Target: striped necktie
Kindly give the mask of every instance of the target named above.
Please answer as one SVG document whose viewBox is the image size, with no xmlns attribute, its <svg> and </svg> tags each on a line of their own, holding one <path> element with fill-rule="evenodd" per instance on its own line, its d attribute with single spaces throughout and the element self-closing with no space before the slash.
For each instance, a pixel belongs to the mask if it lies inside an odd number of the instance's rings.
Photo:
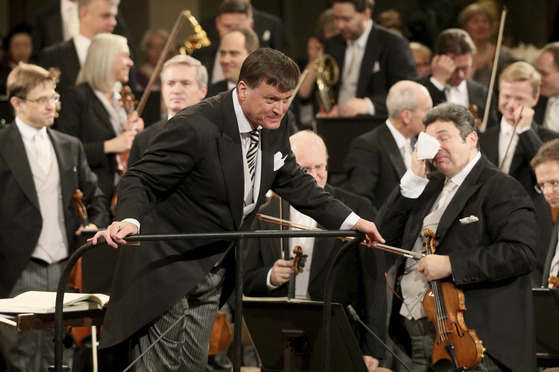
<svg viewBox="0 0 559 372">
<path fill-rule="evenodd" d="M 252 184 L 254 184 L 255 173 L 256 163 L 256 157 L 258 150 L 258 144 L 260 133 L 257 129 L 250 132 L 250 145 L 246 156 L 250 177 Z"/>
</svg>

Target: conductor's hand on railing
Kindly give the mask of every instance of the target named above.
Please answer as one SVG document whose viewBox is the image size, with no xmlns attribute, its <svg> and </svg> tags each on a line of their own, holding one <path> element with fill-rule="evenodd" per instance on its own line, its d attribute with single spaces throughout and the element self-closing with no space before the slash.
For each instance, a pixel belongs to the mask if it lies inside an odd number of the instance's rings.
<svg viewBox="0 0 559 372">
<path fill-rule="evenodd" d="M 126 244 L 125 237 L 130 235 L 134 235 L 138 233 L 138 228 L 135 224 L 128 222 L 118 222 L 116 221 L 109 225 L 106 230 L 97 232 L 93 238 L 88 239 L 88 242 L 92 242 L 95 246 L 97 243 L 99 238 L 104 238 L 108 245 L 114 248 L 118 248 L 118 244 Z"/>
<path fill-rule="evenodd" d="M 373 222 L 365 220 L 360 218 L 353 228 L 355 230 L 362 232 L 366 234 L 366 242 L 369 247 L 376 247 L 378 243 L 383 243 L 386 241 L 382 237 L 378 231 L 376 226 Z"/>
</svg>

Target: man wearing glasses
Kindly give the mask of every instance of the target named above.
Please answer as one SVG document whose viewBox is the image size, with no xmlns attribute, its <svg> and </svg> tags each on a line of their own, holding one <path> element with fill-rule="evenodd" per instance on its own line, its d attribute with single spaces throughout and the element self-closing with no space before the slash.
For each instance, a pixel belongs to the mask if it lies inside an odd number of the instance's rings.
<svg viewBox="0 0 559 372">
<path fill-rule="evenodd" d="M 530 166 L 530 161 L 544 143 L 559 137 L 559 133 L 548 129 L 536 124 L 533 119 L 534 115 L 534 107 L 538 101 L 541 83 L 541 77 L 534 67 L 525 62 L 517 62 L 507 67 L 501 74 L 499 81 L 499 99 L 498 108 L 502 116 L 500 124 L 490 128 L 479 136 L 479 142 L 482 151 L 491 162 L 520 182 L 531 197 L 535 207 L 539 237 L 537 250 L 538 260 L 537 266 L 532 275 L 532 286 L 540 286 L 543 267 L 549 242 L 551 236 L 552 224 L 550 209 L 542 195 L 535 192 L 536 178 L 533 170 Z"/>
<path fill-rule="evenodd" d="M 559 138 L 543 145 L 530 163 L 534 170 L 537 178 L 536 191 L 544 196 L 546 200 L 552 208 L 559 208 Z M 559 246 L 558 242 L 559 224 L 556 222 L 549 242 L 547 255 L 543 269 L 542 283 L 542 287 L 553 287 L 551 277 L 559 278 Z"/>
<path fill-rule="evenodd" d="M 97 179 L 88 166 L 82 144 L 75 138 L 58 132 L 49 128 L 53 123 L 59 96 L 54 90 L 57 78 L 55 74 L 35 65 L 25 64 L 15 68 L 7 78 L 7 92 L 16 117 L 10 126 L 0 131 L 0 222 L 0 298 L 13 297 L 27 291 L 55 291 L 71 250 L 84 227 L 72 204 L 72 194 L 77 189 L 82 191 L 90 223 L 86 228 L 95 230 L 108 224 L 109 218 L 103 195 L 97 184 Z M 9 371 L 45 371 L 53 361 L 54 350 L 53 331 L 18 331 L 1 327 L 0 334 L 3 355 Z M 68 349 L 63 359 L 66 363 L 72 359 Z"/>
</svg>

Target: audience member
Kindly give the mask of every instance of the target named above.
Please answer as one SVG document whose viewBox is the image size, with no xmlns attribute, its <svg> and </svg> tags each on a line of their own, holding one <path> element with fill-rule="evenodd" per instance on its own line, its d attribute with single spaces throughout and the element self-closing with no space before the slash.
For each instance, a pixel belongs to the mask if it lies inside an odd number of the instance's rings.
<svg viewBox="0 0 559 372">
<path fill-rule="evenodd" d="M 499 110 L 502 115 L 500 125 L 490 128 L 479 136 L 479 143 L 483 152 L 491 162 L 520 182 L 530 196 L 534 204 L 536 217 L 538 225 L 539 241 L 537 248 L 537 267 L 533 274 L 534 284 L 539 286 L 542 270 L 551 236 L 552 224 L 550 209 L 543 196 L 534 189 L 537 184 L 536 176 L 530 165 L 531 160 L 543 143 L 559 137 L 558 133 L 538 125 L 533 121 L 534 113 L 533 108 L 538 100 L 541 80 L 540 75 L 531 65 L 525 62 L 516 62 L 505 69 L 499 79 Z"/>
<path fill-rule="evenodd" d="M 336 25 L 341 33 L 325 41 L 324 52 L 334 57 L 340 69 L 340 80 L 333 88 L 338 103 L 328 112 L 321 112 L 322 116 L 354 116 L 362 114 L 377 115 L 386 115 L 386 96 L 390 87 L 398 81 L 416 77 L 415 64 L 407 41 L 402 37 L 384 28 L 373 23 L 371 19 L 373 4 L 372 0 L 334 0 L 333 9 Z M 313 66 L 315 61 L 309 61 L 306 69 L 309 73 L 302 85 L 299 93 L 302 99 L 306 99 L 310 97 L 316 86 L 316 72 Z"/>
<path fill-rule="evenodd" d="M 405 36 L 404 28 L 400 14 L 396 10 L 392 9 L 388 9 L 380 13 L 375 17 L 375 21 L 380 25 L 401 35 Z"/>
<path fill-rule="evenodd" d="M 280 239 L 249 239 L 244 242 L 248 259 L 244 279 L 244 291 L 246 295 L 260 297 L 279 297 L 288 295 L 289 281 L 294 280 L 294 294 L 297 299 L 323 301 L 328 273 L 334 259 L 345 242 L 335 238 L 294 238 L 286 240 L 285 248 L 290 251 L 289 257 L 296 246 L 301 246 L 304 262 L 300 272 L 290 279 L 293 265 L 292 260 L 285 260 L 280 247 Z M 333 300 L 346 306 L 351 304 L 378 337 L 384 338 L 386 310 L 384 276 L 384 261 L 381 251 L 361 246 L 345 256 L 340 263 L 333 292 Z M 297 163 L 309 174 L 313 176 L 319 186 L 343 202 L 359 215 L 369 219 L 374 218 L 376 212 L 368 200 L 334 187 L 327 184 L 327 162 L 328 156 L 325 143 L 319 136 L 310 131 L 302 131 L 290 136 L 290 144 Z M 289 221 L 311 228 L 320 227 L 315 220 L 302 213 L 278 197 L 274 197 L 271 201 L 261 206 L 259 213 L 276 217 L 282 216 Z M 360 342 L 364 360 L 370 371 L 374 371 L 384 354 L 383 345 L 357 325 L 354 330 L 357 338 Z M 251 230 L 279 230 L 278 224 L 254 220 Z"/>
<path fill-rule="evenodd" d="M 97 186 L 96 177 L 88 166 L 82 144 L 77 139 L 51 129 L 54 119 L 59 96 L 55 90 L 57 73 L 29 64 L 22 64 L 14 68 L 8 78 L 8 96 L 16 116 L 10 126 L 0 130 L 0 203 L 2 207 L 0 211 L 0 267 L 0 297 L 13 297 L 27 291 L 56 291 L 60 277 L 67 263 L 68 257 L 75 247 L 76 239 L 84 228 L 95 230 L 108 224 L 109 220 L 102 192 Z M 0 326 L 1 351 L 6 361 L 8 371 L 47 371 L 54 360 L 53 330 L 20 331 Z M 81 218 L 72 204 L 73 193 L 79 189 L 82 193 L 90 224 L 84 227 Z M 72 357 L 72 352 L 66 349 L 62 360 L 69 365 Z"/>
<path fill-rule="evenodd" d="M 555 139 L 543 145 L 538 151 L 530 163 L 536 175 L 537 183 L 535 187 L 537 192 L 541 193 L 552 208 L 559 208 L 559 139 Z M 551 237 L 543 269 L 542 284 L 542 288 L 557 288 L 559 283 L 552 283 L 553 280 L 549 281 L 550 277 L 559 277 L 559 244 L 558 240 L 559 228 L 559 221 L 556 220 Z"/>
<path fill-rule="evenodd" d="M 8 74 L 20 63 L 29 63 L 32 53 L 32 35 L 31 37 L 32 28 L 28 25 L 23 23 L 14 26 L 3 40 L 2 44 L 5 53 L 0 62 L 0 95 L 6 95 L 7 83 Z"/>
<path fill-rule="evenodd" d="M 428 74 L 431 73 L 431 67 L 432 53 L 430 49 L 426 46 L 420 43 L 416 42 L 410 42 L 410 48 L 412 52 L 415 63 L 416 63 L 417 75 L 420 79 Z"/>
<path fill-rule="evenodd" d="M 437 171 L 427 173 L 427 160 L 418 160 L 417 149 L 414 153 L 411 166 L 383 205 L 376 219 L 388 244 L 419 253 L 425 250 L 424 230 L 429 227 L 436 233 L 436 252 L 418 260 L 399 258 L 396 264 L 399 286 L 403 300 L 399 313 L 393 312 L 391 326 L 405 325 L 400 335 L 411 337 L 413 371 L 437 370 L 432 364 L 433 347 L 438 347 L 436 357 L 448 349 L 444 326 L 430 324 L 423 303 L 427 301 L 431 319 L 439 319 L 432 301 L 432 295 L 425 295 L 435 279 L 462 291 L 466 310 L 463 314 L 464 325 L 470 330 L 474 330 L 486 350 L 479 366 L 470 370 L 479 371 L 536 371 L 536 359 L 532 301 L 530 286 L 530 272 L 536 265 L 537 224 L 532 203 L 527 193 L 517 181 L 499 170 L 479 151 L 474 119 L 471 113 L 461 105 L 445 103 L 433 108 L 424 118 L 425 132 L 439 141 L 440 148 L 432 161 Z M 460 369 L 443 356 L 439 364 L 446 371 Z M 460 355 L 462 346 L 455 345 L 455 354 Z M 436 329 L 440 343 L 434 342 Z M 390 283 L 395 283 L 394 278 L 389 278 Z"/>
<path fill-rule="evenodd" d="M 234 27 L 238 27 L 253 28 L 254 22 L 252 16 L 251 6 L 242 0 L 223 0 L 217 11 L 214 23 L 219 36 L 218 40 L 214 40 L 210 46 L 201 48 L 195 51 L 192 56 L 200 61 L 207 69 L 210 83 L 214 83 L 225 79 L 219 60 L 220 54 L 219 46 L 221 38 Z"/>
<path fill-rule="evenodd" d="M 66 88 L 76 85 L 76 80 L 81 67 L 83 67 L 87 54 L 88 49 L 94 36 L 101 33 L 112 33 L 116 25 L 116 17 L 118 10 L 119 0 L 78 0 L 79 22 L 79 33 L 71 39 L 45 48 L 39 55 L 39 64 L 45 68 L 52 67 L 58 68 L 61 72 L 60 81 L 57 86 L 58 92 L 63 93 Z"/>
<path fill-rule="evenodd" d="M 449 102 L 459 104 L 467 108 L 476 106 L 479 119 L 484 117 L 487 94 L 488 88 L 468 77 L 472 66 L 475 47 L 470 37 L 466 31 L 459 29 L 447 29 L 440 34 L 435 45 L 434 56 L 431 63 L 431 73 L 417 80 L 428 89 L 435 106 L 443 102 Z M 492 106 L 486 127 L 497 125 L 497 114 Z"/>
<path fill-rule="evenodd" d="M 206 69 L 202 64 L 191 56 L 177 55 L 168 60 L 163 66 L 160 77 L 162 83 L 161 90 L 161 95 L 168 111 L 168 118 L 163 119 L 151 125 L 141 132 L 137 134 L 133 141 L 130 152 L 129 163 L 131 166 L 142 157 L 144 152 L 153 139 L 163 130 L 168 120 L 174 116 L 181 110 L 192 105 L 196 104 L 205 98 L 207 90 L 207 82 L 208 78 Z"/>
<path fill-rule="evenodd" d="M 423 117 L 432 107 L 432 101 L 425 87 L 417 83 L 403 80 L 395 84 L 389 91 L 386 104 L 388 111 L 388 118 L 384 124 L 358 137 L 351 142 L 344 166 L 349 182 L 351 191 L 370 200 L 375 208 L 379 209 L 411 164 L 413 145 L 417 136 L 424 130 Z"/>
<path fill-rule="evenodd" d="M 545 46 L 542 50 L 535 64 L 536 69 L 541 75 L 541 95 L 535 108 L 534 120 L 539 124 L 543 125 L 547 128 L 559 132 L 559 42 L 553 42 Z"/>
<path fill-rule="evenodd" d="M 225 79 L 214 83 L 209 86 L 207 96 L 211 97 L 220 93 L 231 89 L 235 87 L 238 81 L 240 71 L 242 64 L 249 54 L 258 49 L 258 38 L 256 34 L 253 30 L 242 27 L 235 27 L 226 33 L 222 38 L 220 42 L 220 53 L 219 62 L 223 71 Z"/>
<path fill-rule="evenodd" d="M 128 81 L 129 71 L 133 63 L 129 55 L 129 50 L 125 38 L 119 35 L 107 34 L 99 34 L 94 37 L 88 50 L 87 57 L 77 79 L 77 86 L 67 89 L 62 95 L 62 106 L 59 117 L 56 122 L 56 128 L 81 140 L 84 146 L 88 162 L 98 178 L 99 187 L 110 200 L 119 178 L 116 162 L 116 157 L 120 154 L 127 154 L 130 150 L 134 138 L 137 132 L 142 130 L 144 126 L 143 121 L 135 111 L 129 115 L 122 106 L 122 98 L 119 92 L 119 85 Z"/>
</svg>

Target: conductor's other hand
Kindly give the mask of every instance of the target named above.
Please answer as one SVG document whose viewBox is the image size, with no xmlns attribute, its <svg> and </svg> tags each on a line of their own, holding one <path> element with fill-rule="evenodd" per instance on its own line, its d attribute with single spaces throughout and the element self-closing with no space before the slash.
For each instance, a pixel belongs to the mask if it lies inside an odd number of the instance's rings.
<svg viewBox="0 0 559 372">
<path fill-rule="evenodd" d="M 270 282 L 274 287 L 278 287 L 285 283 L 289 280 L 290 277 L 292 262 L 287 260 L 280 259 L 276 260 L 271 270 L 270 278 Z"/>
<path fill-rule="evenodd" d="M 376 226 L 373 222 L 365 220 L 360 218 L 353 228 L 355 230 L 357 230 L 366 234 L 367 245 L 370 247 L 375 246 L 379 243 L 383 243 L 386 241 L 382 237 L 378 231 Z"/>
<path fill-rule="evenodd" d="M 117 248 L 119 244 L 126 244 L 125 237 L 131 235 L 137 234 L 138 230 L 137 226 L 132 223 L 128 222 L 115 222 L 108 226 L 106 230 L 97 232 L 93 238 L 88 239 L 88 242 L 93 242 L 94 245 L 96 245 L 99 238 L 104 238 L 107 244 L 113 248 Z"/>
</svg>

